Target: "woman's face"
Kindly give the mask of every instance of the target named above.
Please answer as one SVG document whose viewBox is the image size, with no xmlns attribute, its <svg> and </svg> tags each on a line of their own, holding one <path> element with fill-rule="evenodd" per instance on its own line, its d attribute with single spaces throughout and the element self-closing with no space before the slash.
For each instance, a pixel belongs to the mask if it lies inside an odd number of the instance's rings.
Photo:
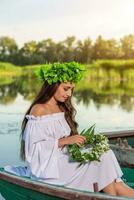
<svg viewBox="0 0 134 200">
<path fill-rule="evenodd" d="M 54 97 L 56 101 L 65 102 L 68 98 L 69 97 L 72 95 L 72 91 L 74 87 L 74 84 L 70 82 L 66 82 L 68 83 L 61 83 L 56 91 L 54 95 Z"/>
</svg>

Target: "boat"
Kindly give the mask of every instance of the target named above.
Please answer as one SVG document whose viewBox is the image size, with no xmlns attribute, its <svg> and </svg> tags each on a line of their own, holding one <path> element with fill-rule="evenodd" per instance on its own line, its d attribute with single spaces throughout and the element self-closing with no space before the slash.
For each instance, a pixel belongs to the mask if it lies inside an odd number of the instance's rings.
<svg viewBox="0 0 134 200">
<path fill-rule="evenodd" d="M 78 200 L 127 200 L 131 198 L 123 197 L 111 196 L 106 194 L 102 192 L 98 192 L 97 185 L 97 183 L 94 183 L 94 192 L 90 192 L 82 190 L 72 189 L 65 187 L 56 185 L 48 184 L 37 181 L 31 180 L 30 178 L 17 176 L 9 173 L 3 170 L 5 169 L 1 168 L 0 169 L 0 193 L 3 199 L 6 200 L 62 200 L 60 199 Z M 110 143 L 111 147 L 115 150 L 115 148 L 117 152 L 118 147 L 117 143 L 120 139 L 122 140 L 127 139 L 128 144 L 127 145 L 132 147 L 131 150 L 133 150 L 134 144 L 134 131 L 122 131 L 124 132 L 121 132 L 103 133 L 108 136 Z M 130 163 L 126 163 L 127 159 L 125 156 L 126 160 L 121 163 L 121 165 L 124 175 L 123 174 L 123 179 L 130 187 L 134 188 L 134 168 Z M 126 151 L 127 148 L 122 149 L 120 150 Z M 121 155 L 124 156 L 124 154 Z M 0 199 L 1 200 L 1 196 Z"/>
<path fill-rule="evenodd" d="M 1 167 L 0 172 L 0 192 L 2 196 L 5 200 L 60 200 L 64 199 L 75 200 L 120 200 L 127 200 L 131 198 L 123 197 L 117 197 L 111 196 L 101 192 L 93 192 L 83 191 L 75 189 L 72 189 L 60 186 L 49 184 L 43 183 L 36 181 L 32 180 L 29 178 L 17 176 L 6 172 Z M 134 188 L 134 169 L 128 168 L 123 168 L 124 175 L 124 179 L 126 179 L 127 180 L 127 184 Z"/>
<path fill-rule="evenodd" d="M 118 140 L 119 138 L 123 139 L 127 139 L 127 141 L 129 144 L 130 145 L 133 147 L 134 147 L 134 130 L 125 130 L 123 131 L 119 131 L 107 132 L 103 132 L 103 134 L 107 136 L 110 142 L 110 143 L 115 144 Z"/>
<path fill-rule="evenodd" d="M 116 157 L 119 162 L 121 166 L 125 166 L 127 167 L 134 168 L 134 132 L 133 130 L 129 130 L 127 131 L 119 131 L 103 133 L 105 135 L 109 138 L 110 146 L 110 147 L 114 152 L 116 156 Z"/>
</svg>

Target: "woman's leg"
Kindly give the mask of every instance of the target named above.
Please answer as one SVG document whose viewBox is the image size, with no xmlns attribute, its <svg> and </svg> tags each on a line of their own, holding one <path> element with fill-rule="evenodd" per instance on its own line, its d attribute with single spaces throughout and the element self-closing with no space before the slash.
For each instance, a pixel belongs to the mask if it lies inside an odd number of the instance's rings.
<svg viewBox="0 0 134 200">
<path fill-rule="evenodd" d="M 115 186 L 115 182 L 113 182 L 111 183 L 104 188 L 103 191 L 108 194 L 111 195 L 117 196 L 115 195 L 117 195 Z"/>
<path fill-rule="evenodd" d="M 123 182 L 122 181 L 120 182 L 114 182 L 116 181 L 113 182 L 105 187 L 103 190 L 104 192 L 110 195 L 118 196 L 133 197 L 134 197 L 134 189 L 133 189 L 128 186 Z"/>
<path fill-rule="evenodd" d="M 134 189 L 133 189 L 128 186 L 123 182 L 115 182 L 115 187 L 117 195 L 119 196 L 134 197 Z"/>
</svg>

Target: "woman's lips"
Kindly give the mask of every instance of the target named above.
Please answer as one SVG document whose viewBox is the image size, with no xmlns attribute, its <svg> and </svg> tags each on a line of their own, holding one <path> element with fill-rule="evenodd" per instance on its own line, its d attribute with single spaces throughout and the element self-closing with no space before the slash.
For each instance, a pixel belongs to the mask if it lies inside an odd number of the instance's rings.
<svg viewBox="0 0 134 200">
<path fill-rule="evenodd" d="M 64 97 L 65 101 L 68 97 Z"/>
</svg>

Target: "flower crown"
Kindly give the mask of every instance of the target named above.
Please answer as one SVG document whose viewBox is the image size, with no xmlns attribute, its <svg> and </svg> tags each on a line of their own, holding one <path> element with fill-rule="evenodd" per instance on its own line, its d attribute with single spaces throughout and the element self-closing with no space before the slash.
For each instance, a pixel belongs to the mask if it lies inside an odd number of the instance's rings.
<svg viewBox="0 0 134 200">
<path fill-rule="evenodd" d="M 74 61 L 72 62 L 60 63 L 46 64 L 42 65 L 36 72 L 36 74 L 39 78 L 40 79 L 44 82 L 44 81 L 48 82 L 49 85 L 59 82 L 71 82 L 76 83 L 81 80 L 82 77 L 85 70 L 84 66 Z"/>
</svg>

